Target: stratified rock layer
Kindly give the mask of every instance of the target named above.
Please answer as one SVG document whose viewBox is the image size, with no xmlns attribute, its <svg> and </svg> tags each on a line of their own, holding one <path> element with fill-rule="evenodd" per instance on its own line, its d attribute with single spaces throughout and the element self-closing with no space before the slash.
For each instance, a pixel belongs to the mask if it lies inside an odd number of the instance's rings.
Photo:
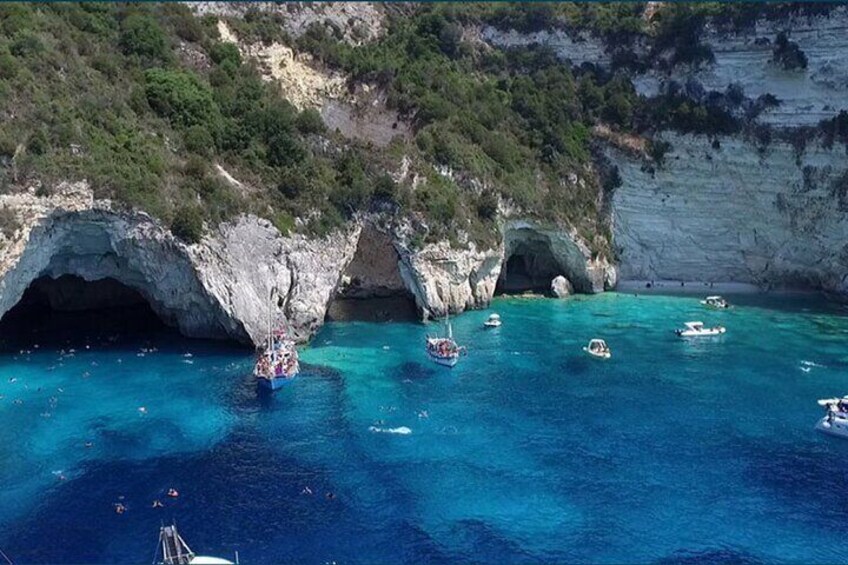
<svg viewBox="0 0 848 565">
<path fill-rule="evenodd" d="M 654 172 L 640 161 L 613 150 L 623 183 L 613 194 L 614 239 L 618 252 L 621 279 L 642 280 L 669 280 L 751 283 L 766 287 L 798 287 L 845 291 L 848 260 L 848 180 L 844 147 L 828 149 L 812 144 L 801 155 L 789 144 L 774 143 L 764 150 L 737 138 L 719 137 L 717 150 L 706 136 L 665 136 L 675 149 L 665 157 L 665 164 Z"/>
</svg>

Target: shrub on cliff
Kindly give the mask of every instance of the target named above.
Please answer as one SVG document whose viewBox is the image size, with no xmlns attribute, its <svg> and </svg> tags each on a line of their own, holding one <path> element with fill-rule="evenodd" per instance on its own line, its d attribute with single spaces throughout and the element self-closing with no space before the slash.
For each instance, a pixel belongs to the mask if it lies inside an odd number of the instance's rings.
<svg viewBox="0 0 848 565">
<path fill-rule="evenodd" d="M 137 57 L 147 63 L 151 63 L 167 61 L 170 57 L 170 52 L 167 40 L 161 27 L 155 19 L 145 14 L 130 14 L 121 24 L 120 45 L 125 54 Z"/>
<path fill-rule="evenodd" d="M 153 110 L 162 116 L 168 118 L 173 124 L 186 127 L 193 126 L 204 126 L 208 129 L 214 131 L 218 129 L 220 121 L 220 115 L 210 88 L 191 72 L 158 68 L 145 71 L 145 89 L 148 102 Z"/>
<path fill-rule="evenodd" d="M 170 226 L 171 232 L 177 237 L 188 243 L 192 244 L 197 243 L 201 240 L 203 232 L 203 218 L 201 213 L 197 207 L 188 205 L 177 208 Z"/>
<path fill-rule="evenodd" d="M 772 62 L 780 65 L 786 70 L 802 70 L 807 68 L 808 61 L 806 55 L 795 42 L 789 40 L 786 32 L 780 32 L 777 36 L 773 50 Z"/>
<path fill-rule="evenodd" d="M 6 238 L 10 238 L 13 236 L 20 226 L 20 222 L 18 221 L 17 216 L 12 209 L 6 206 L 2 206 L 0 209 L 0 232 L 2 232 Z"/>
</svg>

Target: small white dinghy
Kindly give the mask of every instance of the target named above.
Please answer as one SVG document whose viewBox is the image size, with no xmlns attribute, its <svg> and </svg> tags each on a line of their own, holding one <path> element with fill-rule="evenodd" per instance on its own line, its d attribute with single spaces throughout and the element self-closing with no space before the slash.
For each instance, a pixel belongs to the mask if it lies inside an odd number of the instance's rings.
<svg viewBox="0 0 848 565">
<path fill-rule="evenodd" d="M 718 326 L 710 328 L 705 328 L 703 322 L 697 321 L 691 321 L 684 324 L 685 328 L 675 330 L 676 334 L 681 337 L 697 337 L 714 336 L 724 334 L 727 330 L 722 326 Z"/>
<path fill-rule="evenodd" d="M 716 295 L 714 296 L 708 296 L 703 300 L 699 301 L 704 305 L 712 308 L 721 309 L 725 309 L 730 307 L 729 303 L 721 296 Z"/>
<path fill-rule="evenodd" d="M 497 313 L 492 313 L 489 317 L 483 324 L 485 328 L 496 328 L 501 326 L 502 324 L 500 317 Z"/>
<path fill-rule="evenodd" d="M 818 399 L 818 404 L 826 409 L 826 414 L 820 419 L 816 425 L 816 429 L 824 433 L 841 437 L 848 438 L 848 396 L 842 398 Z"/>
<path fill-rule="evenodd" d="M 608 359 L 611 357 L 611 352 L 609 347 L 603 339 L 592 339 L 587 346 L 582 349 L 587 352 L 587 353 L 597 358 Z"/>
</svg>

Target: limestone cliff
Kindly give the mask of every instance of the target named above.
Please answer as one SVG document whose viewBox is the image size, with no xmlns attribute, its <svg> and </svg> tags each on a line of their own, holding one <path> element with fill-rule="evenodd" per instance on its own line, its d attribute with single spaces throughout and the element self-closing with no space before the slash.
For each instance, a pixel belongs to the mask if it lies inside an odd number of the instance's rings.
<svg viewBox="0 0 848 565">
<path fill-rule="evenodd" d="M 669 72 L 650 69 L 644 73 L 634 73 L 631 77 L 637 92 L 648 97 L 657 94 L 663 82 L 673 80 L 681 84 L 690 84 L 706 92 L 715 91 L 723 92 L 730 84 L 740 85 L 747 96 L 754 98 L 764 94 L 772 94 L 780 100 L 780 105 L 763 113 L 759 118 L 763 122 L 781 125 L 808 125 L 833 116 L 848 105 L 848 6 L 840 6 L 833 9 L 828 15 L 798 16 L 780 20 L 759 19 L 751 26 L 730 31 L 708 24 L 701 40 L 712 49 L 715 63 L 694 67 L 679 65 Z M 611 66 L 613 46 L 597 37 L 582 31 L 545 30 L 526 34 L 487 27 L 480 31 L 481 38 L 495 46 L 506 48 L 536 44 L 548 45 L 563 59 L 576 66 L 586 63 L 606 67 Z M 780 31 L 786 31 L 808 58 L 807 69 L 786 70 L 771 62 L 773 44 Z M 633 48 L 635 52 L 645 54 L 645 44 L 638 41 Z"/>
<path fill-rule="evenodd" d="M 619 166 L 622 184 L 613 195 L 614 233 L 622 279 L 665 279 L 689 281 L 744 282 L 769 287 L 808 287 L 847 292 L 848 261 L 848 168 L 843 147 L 827 149 L 817 145 L 808 146 L 801 155 L 789 144 L 773 143 L 764 150 L 735 137 L 719 137 L 716 144 L 703 136 L 665 134 L 665 138 L 674 148 L 660 168 L 646 167 L 642 161 L 615 149 L 610 156 Z"/>
<path fill-rule="evenodd" d="M 157 221 L 142 212 L 116 211 L 108 201 L 95 201 L 85 184 L 59 186 L 54 197 L 40 198 L 31 193 L 1 196 L 0 205 L 15 214 L 20 226 L 4 243 L 0 255 L 0 315 L 14 306 L 31 283 L 41 277 L 56 278 L 71 274 L 90 281 L 112 278 L 139 292 L 166 323 L 176 326 L 187 336 L 222 338 L 258 343 L 265 337 L 273 287 L 279 296 L 279 310 L 289 321 L 298 338 L 305 339 L 323 322 L 326 306 L 344 268 L 352 256 L 359 229 L 354 227 L 348 232 L 334 234 L 322 240 L 310 240 L 302 236 L 284 237 L 268 222 L 248 215 L 221 227 L 196 245 L 187 245 L 176 239 Z"/>
<path fill-rule="evenodd" d="M 611 135 L 599 136 L 608 147 L 604 154 L 622 181 L 609 200 L 620 279 L 731 282 L 751 283 L 765 288 L 786 287 L 848 291 L 846 197 L 848 186 L 844 145 L 826 149 L 819 143 L 750 142 L 747 135 L 711 137 L 660 131 L 649 135 L 670 145 L 661 165 L 647 160 L 645 150 L 610 142 Z M 698 66 L 680 65 L 658 71 L 658 64 L 642 72 L 628 71 L 638 94 L 654 97 L 670 80 L 678 83 L 689 98 L 702 102 L 712 93 L 726 91 L 731 84 L 738 85 L 749 99 L 770 93 L 780 103 L 760 113 L 748 127 L 766 124 L 781 131 L 780 139 L 809 139 L 811 133 L 799 129 L 836 116 L 848 103 L 848 6 L 837 6 L 826 15 L 799 15 L 776 20 L 762 19 L 731 31 L 709 22 L 700 40 L 713 52 L 714 62 Z M 546 30 L 530 34 L 488 28 L 480 29 L 480 38 L 501 49 L 532 44 L 547 44 L 563 59 L 576 66 L 586 63 L 609 68 L 615 46 L 581 31 Z M 772 61 L 774 43 L 779 32 L 785 32 L 807 57 L 807 67 L 787 70 Z M 636 41 L 634 51 L 645 54 L 645 42 Z"/>
</svg>

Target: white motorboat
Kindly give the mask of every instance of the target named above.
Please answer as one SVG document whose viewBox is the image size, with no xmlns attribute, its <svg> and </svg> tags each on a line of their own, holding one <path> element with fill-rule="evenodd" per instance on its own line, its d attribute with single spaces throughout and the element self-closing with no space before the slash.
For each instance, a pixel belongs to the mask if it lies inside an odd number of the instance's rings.
<svg viewBox="0 0 848 565">
<path fill-rule="evenodd" d="M 719 309 L 724 309 L 729 308 L 729 304 L 723 297 L 716 295 L 712 296 L 707 296 L 703 301 L 702 299 L 701 304 L 714 308 Z"/>
<path fill-rule="evenodd" d="M 495 328 L 500 327 L 502 324 L 499 314 L 493 313 L 489 317 L 484 323 L 484 327 L 489 328 Z"/>
<path fill-rule="evenodd" d="M 604 340 L 600 339 L 592 339 L 587 346 L 582 349 L 587 352 L 587 353 L 597 358 L 608 359 L 611 357 L 611 353 L 610 349 Z"/>
<path fill-rule="evenodd" d="M 676 334 L 681 337 L 699 337 L 714 336 L 724 334 L 727 330 L 722 326 L 718 326 L 710 328 L 705 328 L 703 322 L 697 321 L 693 321 L 684 323 L 685 328 L 675 330 Z"/>
<path fill-rule="evenodd" d="M 818 404 L 826 409 L 826 414 L 820 419 L 816 425 L 816 429 L 827 434 L 848 438 L 848 396 L 842 398 L 818 399 Z"/>
</svg>

